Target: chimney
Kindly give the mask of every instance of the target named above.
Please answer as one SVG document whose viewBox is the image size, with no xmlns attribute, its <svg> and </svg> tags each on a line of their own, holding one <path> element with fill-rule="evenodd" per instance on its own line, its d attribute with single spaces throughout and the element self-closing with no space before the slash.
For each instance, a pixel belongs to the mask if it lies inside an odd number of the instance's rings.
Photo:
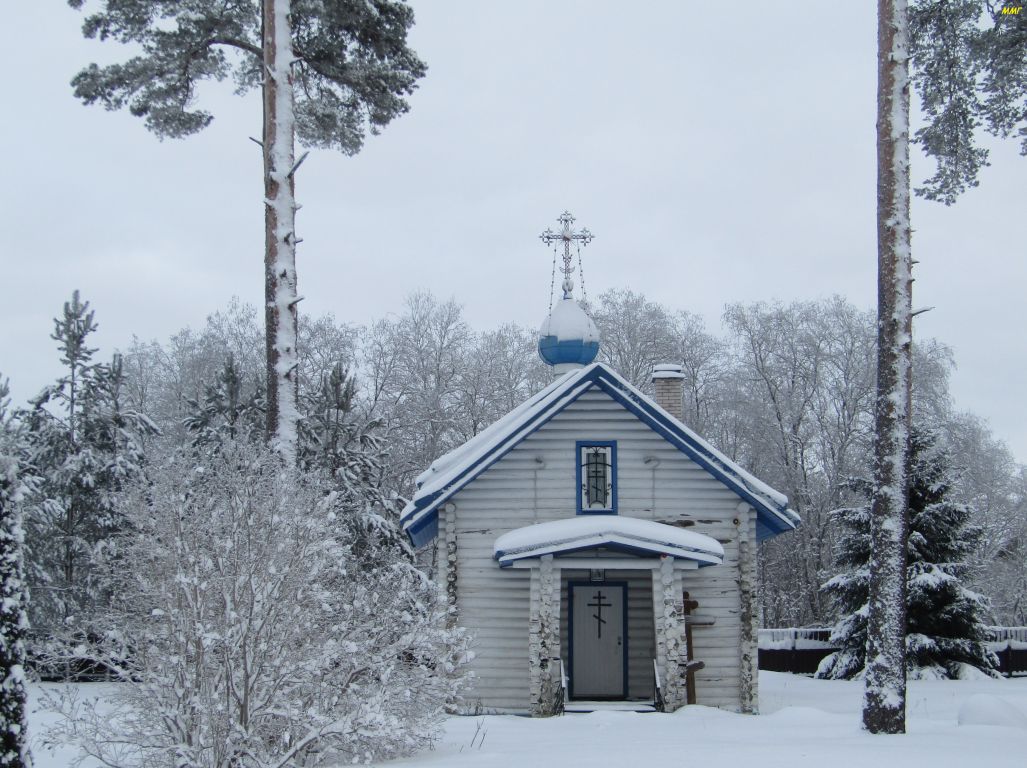
<svg viewBox="0 0 1027 768">
<path fill-rule="evenodd" d="M 677 419 L 683 422 L 683 379 L 682 366 L 677 364 L 656 364 L 653 370 L 652 379 L 654 387 L 654 398 L 657 404 Z"/>
</svg>

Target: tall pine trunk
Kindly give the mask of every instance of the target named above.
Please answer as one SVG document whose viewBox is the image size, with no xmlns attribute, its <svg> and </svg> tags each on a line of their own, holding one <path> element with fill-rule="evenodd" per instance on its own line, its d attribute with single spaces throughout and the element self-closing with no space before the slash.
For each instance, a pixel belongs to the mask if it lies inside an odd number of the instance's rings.
<svg viewBox="0 0 1027 768">
<path fill-rule="evenodd" d="M 877 157 L 878 167 L 877 207 L 878 235 L 878 355 L 875 439 L 875 487 L 872 510 L 869 612 L 863 716 L 864 728 L 873 733 L 905 733 L 906 542 L 908 531 L 908 462 L 911 407 L 911 264 L 909 207 L 909 127 L 908 12 L 906 0 L 879 0 Z"/>
<path fill-rule="evenodd" d="M 295 459 L 298 412 L 297 365 L 297 295 L 295 217 L 296 211 L 294 181 L 294 103 L 292 70 L 293 55 L 290 17 L 290 0 L 264 0 L 262 11 L 262 45 L 264 66 L 263 109 L 263 150 L 265 193 L 265 276 L 267 379 L 267 438 L 288 461 Z"/>
</svg>

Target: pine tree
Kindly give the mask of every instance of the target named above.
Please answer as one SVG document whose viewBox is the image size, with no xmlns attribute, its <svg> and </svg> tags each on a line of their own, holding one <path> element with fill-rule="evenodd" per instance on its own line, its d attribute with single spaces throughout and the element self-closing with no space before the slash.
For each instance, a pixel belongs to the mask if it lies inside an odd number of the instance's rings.
<svg viewBox="0 0 1027 768">
<path fill-rule="evenodd" d="M 864 687 L 863 726 L 872 733 L 901 733 L 905 731 L 904 578 L 908 511 L 905 503 L 908 486 L 907 466 L 911 409 L 912 315 L 911 307 L 912 263 L 910 240 L 908 16 L 907 0 L 878 0 L 877 177 L 878 299 L 877 387 L 875 411 L 875 460 L 871 528 L 872 552 L 868 615 L 868 664 Z"/>
<path fill-rule="evenodd" d="M 915 84 L 927 123 L 916 132 L 915 140 L 937 163 L 936 172 L 917 192 L 927 198 L 951 205 L 963 191 L 977 186 L 980 169 L 988 164 L 988 150 L 979 145 L 981 130 L 999 137 L 1022 136 L 1021 155 L 1027 153 L 1027 14 L 1015 10 L 1023 5 L 1019 2 L 993 2 L 989 0 L 917 0 L 910 7 L 910 44 Z"/>
<path fill-rule="evenodd" d="M 234 77 L 240 91 L 261 87 L 264 111 L 262 145 L 264 170 L 267 403 L 267 435 L 290 460 L 295 457 L 299 412 L 298 397 L 296 244 L 294 174 L 305 156 L 295 159 L 295 136 L 311 147 L 334 148 L 351 155 L 359 151 L 366 132 L 375 133 L 409 108 L 406 99 L 427 67 L 407 46 L 406 36 L 414 20 L 411 8 L 399 0 L 269 0 L 228 3 L 217 0 L 104 0 L 100 10 L 87 16 L 82 31 L 87 38 L 113 39 L 142 50 L 123 64 L 86 66 L 72 81 L 76 96 L 88 104 L 100 103 L 110 110 L 125 108 L 145 119 L 146 127 L 161 138 L 190 136 L 210 124 L 214 115 L 194 107 L 194 95 L 201 80 Z M 72 8 L 81 9 L 86 0 L 68 0 Z"/>
<path fill-rule="evenodd" d="M 305 416 L 300 422 L 299 465 L 320 477 L 328 492 L 351 512 L 340 520 L 349 530 L 354 542 L 353 551 L 366 567 L 385 548 L 402 561 L 413 563 L 414 554 L 407 537 L 400 528 L 398 499 L 389 496 L 383 489 L 388 457 L 378 433 L 380 421 L 360 418 L 353 407 L 357 381 L 339 362 L 322 377 L 320 387 L 303 399 Z"/>
<path fill-rule="evenodd" d="M 64 304 L 62 316 L 55 319 L 53 338 L 58 344 L 66 373 L 31 402 L 28 410 L 18 414 L 26 428 L 25 456 L 40 479 L 26 499 L 27 571 L 34 597 L 31 607 L 33 625 L 42 630 L 53 630 L 67 620 L 89 610 L 102 599 L 95 587 L 91 563 L 97 549 L 111 543 L 121 524 L 114 496 L 125 480 L 137 474 L 143 458 L 140 436 L 157 431 L 148 418 L 122 405 L 122 389 L 124 378 L 120 357 L 116 356 L 109 365 L 93 362 L 96 349 L 89 346 L 89 336 L 97 327 L 93 312 L 75 290 L 71 301 Z"/>
<path fill-rule="evenodd" d="M 24 581 L 22 553 L 24 535 L 18 503 L 27 489 L 28 482 L 19 463 L 18 437 L 9 418 L 9 388 L 6 380 L 0 378 L 0 768 L 30 768 L 32 762 L 28 747 L 26 699 L 24 668 L 26 655 L 25 638 L 28 627 L 26 608 L 27 596 Z"/>
<path fill-rule="evenodd" d="M 982 530 L 971 522 L 974 512 L 968 505 L 951 502 L 950 459 L 932 432 L 914 430 L 912 437 L 909 498 L 910 526 L 906 575 L 907 625 L 905 644 L 907 674 L 914 678 L 934 677 L 961 678 L 966 664 L 992 676 L 998 662 L 984 644 L 986 637 L 984 626 L 987 604 L 983 597 L 964 586 L 972 571 L 969 560 Z M 834 627 L 830 641 L 841 649 L 824 660 L 817 675 L 826 678 L 853 678 L 865 669 L 868 601 L 871 556 L 870 535 L 871 509 L 866 505 L 838 510 L 833 515 L 845 532 L 838 544 L 837 563 L 848 570 L 827 582 L 823 588 L 843 617 Z M 872 485 L 860 480 L 852 487 L 868 496 Z"/>
<path fill-rule="evenodd" d="M 183 421 L 188 431 L 194 435 L 193 445 L 214 444 L 236 439 L 249 440 L 261 433 L 266 407 L 265 393 L 259 381 L 247 392 L 233 355 L 230 353 L 215 382 L 206 387 L 202 402 L 187 398 L 187 403 L 192 412 Z"/>
</svg>

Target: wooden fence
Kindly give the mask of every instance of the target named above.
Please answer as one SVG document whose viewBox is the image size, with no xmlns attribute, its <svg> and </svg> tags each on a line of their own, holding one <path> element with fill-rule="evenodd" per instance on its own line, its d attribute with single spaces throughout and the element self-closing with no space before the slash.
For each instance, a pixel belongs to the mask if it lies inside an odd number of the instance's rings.
<svg viewBox="0 0 1027 768">
<path fill-rule="evenodd" d="M 822 659 L 837 650 L 830 642 L 831 628 L 788 628 L 764 629 L 759 631 L 758 665 L 761 670 L 809 675 L 814 675 Z M 1027 674 L 1027 627 L 988 627 L 989 647 L 998 657 L 1000 673 L 1008 677 Z"/>
<path fill-rule="evenodd" d="M 838 649 L 829 643 L 831 628 L 780 628 L 759 630 L 758 667 L 762 670 L 809 675 L 814 675 L 822 659 Z"/>
<path fill-rule="evenodd" d="M 989 648 L 999 657 L 999 670 L 1008 677 L 1018 675 L 1027 674 L 1027 627 L 987 627 L 990 637 Z"/>
</svg>

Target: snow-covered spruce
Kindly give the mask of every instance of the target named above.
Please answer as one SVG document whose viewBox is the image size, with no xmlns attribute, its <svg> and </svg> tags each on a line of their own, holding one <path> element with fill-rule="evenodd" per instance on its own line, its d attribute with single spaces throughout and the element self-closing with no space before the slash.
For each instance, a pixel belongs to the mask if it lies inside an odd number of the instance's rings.
<svg viewBox="0 0 1027 768">
<path fill-rule="evenodd" d="M 986 600 L 965 586 L 972 568 L 968 560 L 975 548 L 981 529 L 971 523 L 973 511 L 968 505 L 950 502 L 950 459 L 933 433 L 914 430 L 911 450 L 910 519 L 908 540 L 906 661 L 907 673 L 910 678 L 962 678 L 968 666 L 990 675 L 996 675 L 997 660 L 985 645 Z M 840 650 L 822 660 L 817 676 L 825 678 L 852 678 L 861 674 L 865 667 L 870 551 L 870 507 L 864 506 L 836 510 L 835 517 L 845 530 L 837 549 L 838 564 L 848 569 L 826 583 L 823 588 L 843 617 L 833 628 L 831 640 Z M 869 483 L 862 482 L 858 487 L 869 494 Z"/>
<path fill-rule="evenodd" d="M 90 651 L 115 666 L 123 677 L 108 708 L 66 697 L 59 705 L 65 717 L 48 739 L 74 745 L 113 766 L 168 766 L 281 768 L 379 760 L 409 752 L 432 741 L 444 707 L 460 686 L 459 670 L 466 644 L 460 631 L 445 629 L 446 608 L 437 588 L 383 537 L 374 534 L 381 524 L 363 525 L 366 507 L 346 504 L 338 492 L 326 492 L 317 475 L 284 466 L 279 455 L 259 445 L 228 441 L 215 452 L 170 451 L 153 463 L 161 469 L 121 494 L 120 510 L 131 523 L 106 581 L 121 597 L 109 615 L 101 643 Z"/>
<path fill-rule="evenodd" d="M 0 768 L 29 768 L 32 764 L 28 748 L 25 676 L 25 634 L 28 628 L 26 609 L 27 596 L 23 576 L 22 549 L 24 537 L 18 503 L 27 487 L 18 463 L 19 449 L 18 436 L 9 418 L 8 384 L 0 377 Z"/>
</svg>

